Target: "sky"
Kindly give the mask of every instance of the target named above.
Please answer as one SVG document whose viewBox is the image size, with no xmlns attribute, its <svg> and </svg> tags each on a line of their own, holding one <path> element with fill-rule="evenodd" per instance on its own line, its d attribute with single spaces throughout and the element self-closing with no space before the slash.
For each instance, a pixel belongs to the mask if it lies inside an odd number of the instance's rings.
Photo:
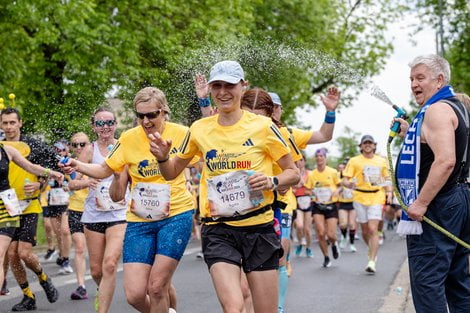
<svg viewBox="0 0 470 313">
<path fill-rule="evenodd" d="M 435 42 L 435 31 L 431 29 L 425 29 L 413 37 L 414 45 L 408 35 L 411 31 L 411 26 L 405 26 L 412 23 L 411 17 L 409 16 L 389 26 L 387 33 L 387 38 L 393 38 L 392 42 L 394 50 L 381 73 L 371 78 L 372 82 L 384 92 L 393 103 L 403 108 L 408 112 L 412 111 L 409 103 L 412 98 L 410 87 L 409 76 L 410 69 L 408 65 L 414 57 L 423 54 L 436 53 Z M 377 152 L 382 155 L 386 155 L 386 143 L 389 131 L 390 123 L 396 112 L 392 107 L 371 95 L 368 91 L 363 91 L 352 107 L 342 109 L 337 113 L 335 129 L 333 138 L 330 142 L 318 145 L 310 145 L 307 149 L 307 155 L 312 156 L 318 147 L 326 147 L 331 155 L 339 156 L 339 149 L 334 143 L 337 138 L 343 136 L 345 126 L 350 127 L 361 136 L 365 134 L 371 134 L 377 143 Z M 303 110 L 296 110 L 298 120 L 304 125 L 310 125 L 312 130 L 318 130 L 324 119 L 325 109 L 323 105 L 307 113 Z"/>
</svg>

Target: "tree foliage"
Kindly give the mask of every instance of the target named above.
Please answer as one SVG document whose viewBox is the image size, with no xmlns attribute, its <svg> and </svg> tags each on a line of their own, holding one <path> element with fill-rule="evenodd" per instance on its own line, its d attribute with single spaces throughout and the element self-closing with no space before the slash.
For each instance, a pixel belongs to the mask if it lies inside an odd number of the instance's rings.
<svg viewBox="0 0 470 313">
<path fill-rule="evenodd" d="M 323 91 L 330 84 L 336 84 L 344 88 L 358 84 L 380 71 L 392 46 L 383 38 L 387 23 L 399 12 L 391 0 L 372 1 L 310 0 L 233 0 L 223 5 L 217 0 L 78 0 L 74 1 L 18 0 L 0 3 L 0 39 L 2 43 L 0 47 L 0 89 L 4 98 L 8 92 L 14 92 L 24 116 L 26 131 L 45 133 L 48 138 L 67 137 L 73 132 L 86 129 L 91 113 L 111 95 L 124 99 L 129 113 L 133 96 L 142 87 L 152 85 L 159 87 L 167 94 L 174 119 L 188 123 L 198 115 L 191 78 L 198 70 L 207 73 L 213 62 L 232 57 L 242 62 L 251 84 L 278 92 L 285 103 L 285 117 L 288 122 L 295 119 L 294 108 L 306 104 L 316 106 L 311 95 Z"/>
<path fill-rule="evenodd" d="M 411 0 L 413 8 L 418 10 L 421 21 L 421 24 L 431 25 L 437 32 L 440 28 L 440 15 L 442 15 L 442 23 L 444 35 L 444 48 L 445 52 L 444 57 L 451 63 L 452 83 L 454 90 L 470 94 L 470 2 L 467 0 Z"/>
</svg>

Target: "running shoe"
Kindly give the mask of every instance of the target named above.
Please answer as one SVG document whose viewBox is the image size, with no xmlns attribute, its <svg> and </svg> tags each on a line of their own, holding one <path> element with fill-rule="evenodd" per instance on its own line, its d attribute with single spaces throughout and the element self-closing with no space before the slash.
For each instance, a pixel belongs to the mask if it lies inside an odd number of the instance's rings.
<svg viewBox="0 0 470 313">
<path fill-rule="evenodd" d="M 337 246 L 335 245 L 337 244 L 333 244 L 331 248 L 332 248 L 332 254 L 334 259 L 338 259 L 340 255 L 340 252 Z"/>
<path fill-rule="evenodd" d="M 288 261 L 286 263 L 286 269 L 288 277 L 291 277 L 292 273 L 292 268 L 291 263 L 292 262 Z"/>
<path fill-rule="evenodd" d="M 302 251 L 302 245 L 298 245 L 295 251 L 295 255 L 298 257 L 299 257 Z"/>
<path fill-rule="evenodd" d="M 327 256 L 324 257 L 323 267 L 328 268 L 331 266 L 331 262 L 329 257 Z"/>
<path fill-rule="evenodd" d="M 83 286 L 79 286 L 71 295 L 71 299 L 74 300 L 79 300 L 88 299 L 87 291 L 86 290 Z"/>
<path fill-rule="evenodd" d="M 284 313 L 284 312 L 283 308 L 279 307 L 278 308 L 278 313 Z"/>
<path fill-rule="evenodd" d="M 306 256 L 309 258 L 313 258 L 314 256 L 312 250 L 310 248 L 306 248 Z"/>
<path fill-rule="evenodd" d="M 62 264 L 60 269 L 59 270 L 59 274 L 66 275 L 70 274 L 74 272 L 73 269 L 70 264 L 69 260 L 64 260 L 64 262 Z"/>
<path fill-rule="evenodd" d="M 99 293 L 98 288 L 95 295 L 94 303 L 94 307 L 96 312 L 100 311 L 99 310 Z"/>
<path fill-rule="evenodd" d="M 50 261 L 54 259 L 54 257 L 56 257 L 58 253 L 57 252 L 55 249 L 48 249 L 45 255 L 44 256 L 45 261 Z"/>
<path fill-rule="evenodd" d="M 371 259 L 368 263 L 367 267 L 366 267 L 365 271 L 371 274 L 375 274 L 376 272 L 376 265 L 374 261 L 372 260 Z"/>
<path fill-rule="evenodd" d="M 51 280 L 48 276 L 46 281 L 40 281 L 40 284 L 44 290 L 46 294 L 47 298 L 50 303 L 53 303 L 57 301 L 59 296 L 59 292 L 58 291 L 54 286 Z"/>
<path fill-rule="evenodd" d="M 341 239 L 339 244 L 339 248 L 341 249 L 345 249 L 347 244 L 347 238 L 345 238 L 345 237 L 341 235 Z"/>
<path fill-rule="evenodd" d="M 7 282 L 6 278 L 3 282 L 0 292 L 0 296 L 4 296 L 5 294 L 5 296 L 10 295 L 10 292 L 8 288 L 7 287 Z"/>
<path fill-rule="evenodd" d="M 196 254 L 196 258 L 199 259 L 203 259 L 203 255 L 202 251 L 200 251 Z"/>
<path fill-rule="evenodd" d="M 349 249 L 350 247 L 350 252 L 357 252 L 357 249 L 354 244 L 350 244 Z"/>
<path fill-rule="evenodd" d="M 25 295 L 24 296 L 21 302 L 17 304 L 12 307 L 12 311 L 28 311 L 35 310 L 37 309 L 36 304 L 35 298 L 31 298 Z"/>
<path fill-rule="evenodd" d="M 169 313 L 177 313 L 175 309 L 171 308 L 169 308 Z"/>
<path fill-rule="evenodd" d="M 64 264 L 65 259 L 60 256 L 56 259 L 56 263 L 58 266 L 62 266 L 63 262 Z"/>
</svg>

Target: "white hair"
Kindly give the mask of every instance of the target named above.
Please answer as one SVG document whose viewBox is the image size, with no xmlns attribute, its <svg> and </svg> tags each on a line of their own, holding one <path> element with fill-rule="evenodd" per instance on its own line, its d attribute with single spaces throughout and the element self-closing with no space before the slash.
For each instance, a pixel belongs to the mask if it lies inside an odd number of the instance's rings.
<svg viewBox="0 0 470 313">
<path fill-rule="evenodd" d="M 444 79 L 444 83 L 447 84 L 450 82 L 450 77 L 451 73 L 450 70 L 450 66 L 447 60 L 440 56 L 435 54 L 431 54 L 427 55 L 417 56 L 411 63 L 409 63 L 410 68 L 414 68 L 418 65 L 422 64 L 428 67 L 436 78 L 442 73 Z"/>
</svg>

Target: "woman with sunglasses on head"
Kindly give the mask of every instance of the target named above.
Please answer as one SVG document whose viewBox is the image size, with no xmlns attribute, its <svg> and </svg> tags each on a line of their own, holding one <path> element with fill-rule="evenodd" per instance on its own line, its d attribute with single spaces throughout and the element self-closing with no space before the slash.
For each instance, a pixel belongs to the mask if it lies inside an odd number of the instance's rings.
<svg viewBox="0 0 470 313">
<path fill-rule="evenodd" d="M 246 85 L 243 70 L 236 61 L 222 61 L 212 67 L 209 82 L 210 93 L 218 108 L 218 114 L 196 121 L 191 127 L 177 155 L 170 159 L 172 142 L 157 132 L 150 135 L 152 153 L 156 156 L 160 171 L 167 180 L 174 179 L 184 169 L 194 156 L 204 157 L 205 163 L 202 172 L 200 196 L 202 220 L 204 224 L 202 230 L 202 239 L 204 258 L 207 264 L 220 302 L 224 312 L 244 312 L 244 302 L 240 278 L 242 269 L 246 274 L 253 300 L 254 312 L 277 312 L 278 278 L 279 256 L 281 249 L 279 238 L 274 229 L 272 203 L 274 199 L 273 190 L 278 189 L 286 190 L 298 181 L 299 175 L 285 142 L 271 119 L 242 110 L 240 104 L 244 89 Z M 277 175 L 273 176 L 273 162 L 277 162 L 283 171 Z"/>
<path fill-rule="evenodd" d="M 108 188 L 113 178 L 111 170 L 107 175 L 100 176 L 100 179 L 88 178 L 87 185 L 89 190 L 81 220 L 85 227 L 85 234 L 89 257 L 91 275 L 98 286 L 95 302 L 95 309 L 100 313 L 108 312 L 114 294 L 115 286 L 117 265 L 122 252 L 122 248 L 126 226 L 126 206 L 112 202 L 109 198 Z M 91 117 L 92 128 L 97 136 L 97 140 L 91 144 L 84 147 L 78 158 L 81 162 L 99 165 L 104 162 L 106 156 L 117 141 L 114 137 L 117 123 L 113 112 L 106 108 L 98 108 Z M 92 177 L 94 175 L 86 175 Z"/>
<path fill-rule="evenodd" d="M 85 258 L 86 246 L 86 241 L 84 233 L 84 224 L 80 221 L 84 211 L 84 204 L 88 194 L 88 188 L 90 180 L 80 174 L 76 174 L 73 180 L 69 177 L 68 188 L 73 192 L 70 196 L 68 210 L 68 223 L 65 230 L 71 233 L 75 253 L 74 260 L 75 270 L 78 286 L 76 290 L 71 295 L 71 300 L 77 300 L 88 299 L 88 295 L 86 290 L 85 281 L 86 262 Z M 87 149 L 85 148 L 91 144 L 89 138 L 84 132 L 79 132 L 72 135 L 70 145 L 72 153 L 75 157 L 79 157 Z"/>
<path fill-rule="evenodd" d="M 182 172 L 169 182 L 162 177 L 158 168 L 158 161 L 150 151 L 149 135 L 155 132 L 161 133 L 164 138 L 170 138 L 173 142 L 170 154 L 176 154 L 188 131 L 187 127 L 166 121 L 169 108 L 164 93 L 155 87 L 146 87 L 139 91 L 134 98 L 134 108 L 139 125 L 123 133 L 106 160 L 99 165 L 91 165 L 73 161 L 68 165 L 89 176 L 100 177 L 127 170 L 126 174 L 114 174 L 122 182 L 116 182 L 115 187 L 122 188 L 129 177 L 131 181 L 132 201 L 127 216 L 128 225 L 126 231 L 123 253 L 124 273 L 124 285 L 127 301 L 140 312 L 168 312 L 170 304 L 169 293 L 172 277 L 187 245 L 192 231 L 192 216 L 194 205 L 190 192 L 187 190 L 185 177 Z"/>
</svg>

